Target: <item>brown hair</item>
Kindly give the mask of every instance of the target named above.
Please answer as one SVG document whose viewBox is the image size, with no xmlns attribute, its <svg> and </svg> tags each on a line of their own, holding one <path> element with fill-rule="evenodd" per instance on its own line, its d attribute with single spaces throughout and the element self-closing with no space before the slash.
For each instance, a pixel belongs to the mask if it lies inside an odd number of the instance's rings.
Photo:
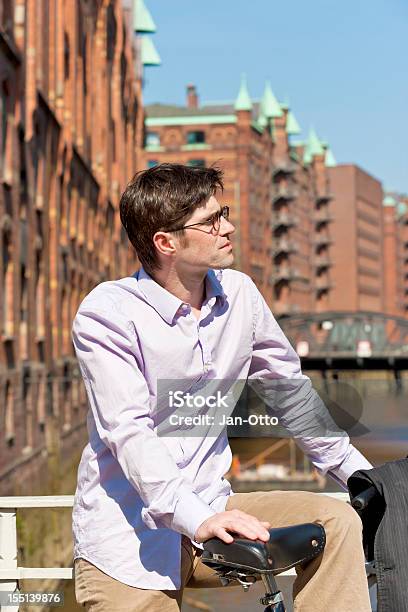
<svg viewBox="0 0 408 612">
<path fill-rule="evenodd" d="M 223 190 L 222 171 L 216 167 L 202 168 L 170 163 L 164 163 L 137 173 L 127 186 L 121 198 L 119 207 L 121 221 L 142 265 L 148 273 L 160 267 L 152 239 L 156 232 L 174 226 L 183 225 L 197 207 L 203 204 L 216 192 L 217 188 Z M 180 236 L 184 236 L 184 229 L 174 233 Z"/>
</svg>

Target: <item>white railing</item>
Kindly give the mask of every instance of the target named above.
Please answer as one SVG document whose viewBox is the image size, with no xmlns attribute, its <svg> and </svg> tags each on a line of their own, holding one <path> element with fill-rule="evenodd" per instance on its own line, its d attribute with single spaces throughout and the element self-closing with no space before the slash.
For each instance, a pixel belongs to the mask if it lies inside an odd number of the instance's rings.
<svg viewBox="0 0 408 612">
<path fill-rule="evenodd" d="M 0 497 L 0 592 L 13 592 L 18 590 L 17 580 L 22 579 L 73 579 L 73 568 L 40 568 L 18 567 L 17 562 L 17 537 L 16 518 L 17 508 L 42 508 L 73 507 L 74 495 L 57 496 L 42 496 Z M 294 568 L 277 576 L 278 581 L 293 582 L 296 575 Z M 346 493 L 318 493 L 327 495 L 348 502 L 350 496 Z M 376 593 L 375 585 L 370 590 L 374 612 L 376 609 Z M 7 606 L 6 612 L 18 612 L 19 606 Z"/>
<path fill-rule="evenodd" d="M 44 508 L 73 507 L 74 496 L 69 495 L 65 496 L 42 496 L 0 497 L 0 592 L 14 592 L 18 590 L 17 579 L 73 579 L 73 568 L 39 568 L 17 567 L 17 537 L 16 518 L 17 508 Z M 7 606 L 7 612 L 18 612 L 19 606 Z"/>
</svg>

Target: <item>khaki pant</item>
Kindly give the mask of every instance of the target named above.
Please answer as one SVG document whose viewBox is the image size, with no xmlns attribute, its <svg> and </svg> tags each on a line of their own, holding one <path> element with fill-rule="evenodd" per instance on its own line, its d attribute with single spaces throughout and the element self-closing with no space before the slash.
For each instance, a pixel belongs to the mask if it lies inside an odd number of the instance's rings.
<svg viewBox="0 0 408 612">
<path fill-rule="evenodd" d="M 297 576 L 293 587 L 294 609 L 298 612 L 371 612 L 362 545 L 362 522 L 350 505 L 330 497 L 308 492 L 288 491 L 272 491 L 268 492 L 238 493 L 228 499 L 226 510 L 239 509 L 271 523 L 272 527 L 282 527 L 305 522 L 318 522 L 324 526 L 327 540 L 324 552 L 303 567 L 296 566 Z M 75 587 L 77 602 L 91 612 L 179 612 L 184 588 L 208 588 L 220 586 L 220 581 L 213 571 L 200 561 L 200 551 L 193 546 L 188 538 L 182 536 L 181 576 L 183 588 L 177 591 L 155 591 L 128 586 L 110 577 L 83 559 L 75 560 Z"/>
</svg>

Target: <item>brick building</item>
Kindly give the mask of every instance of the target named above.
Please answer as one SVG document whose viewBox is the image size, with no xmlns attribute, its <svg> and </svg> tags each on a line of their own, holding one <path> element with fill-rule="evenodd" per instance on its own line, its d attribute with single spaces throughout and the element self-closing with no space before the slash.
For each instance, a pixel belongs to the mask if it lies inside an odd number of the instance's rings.
<svg viewBox="0 0 408 612">
<path fill-rule="evenodd" d="M 40 470 L 45 458 L 59 448 L 62 456 L 69 457 L 84 429 L 84 390 L 78 374 L 70 333 L 72 320 L 80 301 L 91 288 L 103 280 L 124 275 L 134 268 L 135 261 L 120 223 L 118 212 L 119 197 L 127 181 L 141 163 L 143 116 L 141 89 L 143 63 L 152 64 L 159 62 L 152 43 L 148 38 L 134 37 L 134 29 L 144 32 L 154 31 L 154 25 L 142 0 L 132 3 L 113 0 L 66 2 L 62 0 L 4 0 L 0 6 L 0 240 L 0 405 L 1 409 L 0 442 L 0 493 L 21 490 Z M 19 477 L 12 479 L 18 468 Z"/>
<path fill-rule="evenodd" d="M 222 200 L 230 205 L 232 221 L 237 229 L 234 240 L 237 267 L 251 276 L 276 314 L 322 310 L 326 308 L 331 287 L 330 274 L 330 191 L 328 181 L 328 166 L 334 162 L 327 145 L 320 142 L 313 129 L 306 143 L 293 142 L 293 136 L 301 131 L 288 104 L 278 102 L 268 82 L 261 101 L 252 101 L 244 77 L 236 101 L 228 104 L 212 103 L 200 105 L 195 86 L 187 86 L 186 106 L 155 104 L 146 107 L 145 161 L 147 167 L 166 161 L 200 166 L 216 164 L 223 168 L 225 175 L 225 191 Z"/>
<path fill-rule="evenodd" d="M 384 215 L 384 272 L 385 294 L 385 313 L 397 316 L 408 316 L 408 196 L 396 193 L 388 193 L 383 199 Z"/>
<path fill-rule="evenodd" d="M 329 297 L 329 309 L 336 311 L 362 311 L 385 312 L 384 253 L 383 193 L 381 183 L 356 165 L 348 164 L 329 168 L 330 186 L 333 197 L 331 204 L 333 219 L 331 227 L 332 249 L 332 277 L 333 287 Z"/>
</svg>

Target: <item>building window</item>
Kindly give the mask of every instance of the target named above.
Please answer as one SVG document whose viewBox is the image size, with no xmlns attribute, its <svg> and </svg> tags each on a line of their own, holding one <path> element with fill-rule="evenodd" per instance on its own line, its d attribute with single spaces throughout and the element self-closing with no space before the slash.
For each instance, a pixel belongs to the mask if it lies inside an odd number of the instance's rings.
<svg viewBox="0 0 408 612">
<path fill-rule="evenodd" d="M 6 381 L 5 386 L 5 390 L 4 405 L 5 409 L 4 422 L 4 433 L 6 442 L 9 446 L 13 446 L 15 437 L 14 418 L 14 410 L 13 399 L 14 393 L 10 381 Z"/>
<path fill-rule="evenodd" d="M 3 269 L 2 285 L 3 289 L 3 310 L 3 320 L 1 321 L 0 332 L 7 338 L 11 338 L 14 331 L 13 316 L 14 304 L 14 287 L 12 257 L 12 248 L 11 237 L 9 233 L 3 233 L 2 255 Z"/>
<path fill-rule="evenodd" d="M 36 251 L 35 262 L 35 297 L 36 295 L 35 307 L 36 341 L 43 341 L 45 338 L 45 315 L 44 311 L 45 307 L 45 287 L 44 266 L 43 262 L 42 251 Z"/>
<path fill-rule="evenodd" d="M 25 424 L 25 432 L 24 449 L 26 452 L 32 449 L 33 441 L 33 390 L 32 379 L 29 367 L 23 367 L 22 374 L 22 403 L 24 408 Z"/>
<path fill-rule="evenodd" d="M 203 159 L 192 159 L 188 161 L 187 165 L 194 167 L 205 167 L 205 160 Z"/>
<path fill-rule="evenodd" d="M 63 419 L 63 428 L 65 431 L 71 429 L 71 413 L 72 391 L 72 380 L 69 363 L 65 363 L 63 368 L 62 391 L 62 397 Z"/>
<path fill-rule="evenodd" d="M 66 81 L 69 77 L 70 73 L 70 43 L 68 34 L 65 31 L 64 36 L 64 77 Z"/>
<path fill-rule="evenodd" d="M 0 153 L 0 173 L 4 174 L 5 170 L 6 150 L 6 144 L 8 144 L 8 138 L 7 129 L 8 125 L 7 110 L 7 100 L 9 96 L 9 92 L 7 84 L 4 80 L 0 85 Z"/>
<path fill-rule="evenodd" d="M 38 380 L 36 397 L 37 403 L 37 421 L 40 431 L 44 432 L 45 428 L 46 408 L 46 375 L 42 372 L 38 374 L 37 382 Z"/>
<path fill-rule="evenodd" d="M 148 160 L 147 165 L 148 168 L 152 168 L 158 165 L 158 161 L 156 160 Z"/>
<path fill-rule="evenodd" d="M 156 132 L 147 132 L 146 135 L 146 146 L 160 146 L 160 135 Z"/>
<path fill-rule="evenodd" d="M 20 295 L 20 355 L 21 359 L 28 359 L 28 343 L 27 339 L 28 329 L 28 286 L 26 274 L 26 266 L 22 263 L 20 266 L 20 288 L 21 286 Z"/>
<path fill-rule="evenodd" d="M 68 329 L 70 324 L 69 299 L 69 294 L 67 290 L 63 287 L 61 295 L 62 319 L 62 329 Z M 69 354 L 70 348 L 70 339 L 67 333 L 62 339 L 62 349 L 65 354 Z"/>
<path fill-rule="evenodd" d="M 13 33 L 13 25 L 14 17 L 13 19 L 14 11 L 14 4 L 13 0 L 3 0 L 2 5 L 2 13 L 0 16 L 0 22 L 3 30 L 5 30 L 8 35 L 12 37 Z"/>
<path fill-rule="evenodd" d="M 187 133 L 187 144 L 191 145 L 194 144 L 201 144 L 205 143 L 205 132 L 201 131 L 191 131 Z"/>
</svg>

